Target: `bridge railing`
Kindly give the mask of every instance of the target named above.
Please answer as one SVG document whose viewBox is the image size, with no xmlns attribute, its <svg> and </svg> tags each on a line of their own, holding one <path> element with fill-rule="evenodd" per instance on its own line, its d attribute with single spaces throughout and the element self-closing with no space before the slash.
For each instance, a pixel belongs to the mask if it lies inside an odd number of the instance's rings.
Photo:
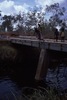
<svg viewBox="0 0 67 100">
<path fill-rule="evenodd" d="M 18 37 L 20 38 L 27 39 L 37 39 L 37 37 L 35 36 L 23 36 L 19 35 Z"/>
</svg>

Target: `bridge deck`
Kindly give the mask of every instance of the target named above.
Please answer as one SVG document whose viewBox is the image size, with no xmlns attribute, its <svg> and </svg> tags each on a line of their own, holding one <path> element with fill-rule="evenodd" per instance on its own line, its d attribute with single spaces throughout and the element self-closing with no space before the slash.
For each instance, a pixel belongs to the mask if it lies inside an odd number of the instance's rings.
<svg viewBox="0 0 67 100">
<path fill-rule="evenodd" d="M 37 47 L 45 49 L 49 49 L 54 50 L 67 52 L 67 40 L 64 40 L 64 42 L 61 42 L 61 40 L 56 41 L 55 39 L 46 39 L 40 40 L 35 37 L 31 36 L 33 37 L 29 36 L 31 37 L 27 36 L 23 37 L 25 36 L 21 37 L 20 39 L 20 37 L 14 38 L 16 37 L 10 37 L 9 40 L 13 43 L 15 43 L 29 46 Z"/>
<path fill-rule="evenodd" d="M 38 39 L 34 36 L 26 36 L 12 37 L 7 36 L 5 37 L 0 37 L 0 40 L 6 40 L 12 42 L 10 43 L 15 43 L 29 46 L 36 47 L 44 49 L 47 49 L 54 50 L 67 52 L 67 40 L 64 40 L 64 42 L 61 42 L 61 40 L 56 41 L 55 39 L 46 39 L 40 40 Z"/>
</svg>

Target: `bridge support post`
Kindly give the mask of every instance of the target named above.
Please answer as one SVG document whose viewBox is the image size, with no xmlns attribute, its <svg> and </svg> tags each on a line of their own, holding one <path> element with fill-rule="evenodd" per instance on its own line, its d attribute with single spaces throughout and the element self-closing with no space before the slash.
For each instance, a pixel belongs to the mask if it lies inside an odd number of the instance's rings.
<svg viewBox="0 0 67 100">
<path fill-rule="evenodd" d="M 44 79 L 46 76 L 49 64 L 49 51 L 45 49 L 41 49 L 40 55 L 37 68 L 35 78 L 35 80 L 39 81 Z"/>
</svg>

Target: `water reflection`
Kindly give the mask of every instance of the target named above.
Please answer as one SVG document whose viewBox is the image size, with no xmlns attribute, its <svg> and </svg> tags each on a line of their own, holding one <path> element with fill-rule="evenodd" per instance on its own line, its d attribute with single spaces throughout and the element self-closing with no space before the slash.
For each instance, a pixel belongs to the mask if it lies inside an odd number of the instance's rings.
<svg viewBox="0 0 67 100">
<path fill-rule="evenodd" d="M 7 77 L 1 77 L 0 80 L 0 100 L 15 100 L 14 94 L 15 95 L 16 95 L 17 98 L 20 94 L 20 91 L 17 87 L 15 83 L 11 81 L 11 79 L 6 76 Z M 17 93 L 17 91 L 18 91 L 18 92 Z"/>
<path fill-rule="evenodd" d="M 62 91 L 67 90 L 67 66 L 63 65 L 65 64 L 61 64 L 55 69 L 48 69 L 48 71 L 46 79 L 48 85 L 54 87 L 59 90 Z"/>
<path fill-rule="evenodd" d="M 1 76 L 0 79 L 0 100 L 3 100 L 1 99 L 6 100 L 15 100 L 14 94 L 17 98 L 21 95 L 22 95 L 21 90 L 23 88 L 23 84 L 22 83 L 24 83 L 20 81 L 20 77 L 19 76 L 14 78 L 14 74 L 12 79 L 11 77 L 10 79 L 10 76 Z M 55 69 L 50 69 L 49 67 L 46 79 L 48 87 L 49 86 L 51 86 L 56 88 L 61 91 L 62 89 L 62 91 L 67 90 L 67 66 L 63 65 L 65 64 L 60 64 L 59 67 L 58 67 Z M 26 82 L 27 83 L 25 83 L 27 87 L 28 83 Z M 28 85 L 30 86 L 32 85 L 30 84 Z M 22 84 L 22 86 L 20 85 Z M 15 74 L 16 76 L 16 73 Z"/>
</svg>

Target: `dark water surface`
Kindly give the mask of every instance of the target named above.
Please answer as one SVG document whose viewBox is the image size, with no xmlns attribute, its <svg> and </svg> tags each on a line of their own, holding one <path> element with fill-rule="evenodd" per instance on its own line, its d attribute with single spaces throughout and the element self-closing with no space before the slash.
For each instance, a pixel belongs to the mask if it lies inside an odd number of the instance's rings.
<svg viewBox="0 0 67 100">
<path fill-rule="evenodd" d="M 6 100 L 10 99 L 8 100 L 15 100 L 14 94 L 15 96 L 16 94 L 17 99 L 20 94 L 21 93 L 19 88 L 17 87 L 16 83 L 15 83 L 7 76 L 3 76 L 5 77 L 1 77 L 0 80 L 0 100 L 4 100 L 2 99 Z M 17 93 L 17 91 L 18 91 L 18 92 Z"/>
<path fill-rule="evenodd" d="M 12 99 L 16 100 L 15 96 L 18 97 L 22 94 L 21 91 L 22 88 L 26 86 L 33 87 L 37 86 L 37 85 L 34 79 L 36 71 L 38 60 L 39 56 L 38 58 L 38 54 L 36 59 L 36 53 L 30 52 L 31 51 L 30 49 L 28 53 L 27 54 L 27 49 L 24 49 L 23 54 L 22 53 L 22 48 L 20 53 L 19 51 L 19 54 L 17 54 L 22 56 L 18 57 L 18 59 L 16 59 L 16 60 L 13 64 L 8 62 L 7 61 L 7 65 L 6 62 L 1 62 L 0 60 L 0 100 L 14 100 Z M 61 63 L 60 63 L 54 68 L 48 68 L 48 71 L 46 79 L 46 83 L 49 87 L 50 86 L 54 87 L 60 91 L 67 91 L 67 63 L 66 66 L 63 62 Z M 54 67 L 53 63 L 52 62 L 53 67 Z M 18 48 L 20 48 L 19 46 Z M 45 84 L 44 85 L 45 87 Z"/>
<path fill-rule="evenodd" d="M 66 66 L 63 64 L 59 66 L 54 70 L 55 69 L 48 69 L 48 71 L 46 79 L 48 86 L 50 86 L 54 87 L 60 91 L 67 91 L 67 66 Z"/>
<path fill-rule="evenodd" d="M 28 81 L 23 82 L 25 81 L 21 78 L 21 80 L 19 74 L 17 78 L 16 75 L 12 74 L 13 75 L 5 75 L 0 77 L 0 100 L 3 98 L 3 99 L 6 98 L 5 100 L 9 100 L 7 99 L 9 96 L 10 100 L 16 99 L 14 97 L 15 94 L 16 96 L 16 97 L 20 95 L 21 95 L 21 88 L 24 87 L 24 83 L 26 87 L 27 86 L 33 86 L 32 82 Z M 63 65 L 60 65 L 60 66 L 55 69 L 56 70 L 52 69 L 48 69 L 48 71 L 46 79 L 47 82 L 45 83 L 49 86 L 50 86 L 54 87 L 60 91 L 67 91 L 67 67 Z"/>
</svg>

